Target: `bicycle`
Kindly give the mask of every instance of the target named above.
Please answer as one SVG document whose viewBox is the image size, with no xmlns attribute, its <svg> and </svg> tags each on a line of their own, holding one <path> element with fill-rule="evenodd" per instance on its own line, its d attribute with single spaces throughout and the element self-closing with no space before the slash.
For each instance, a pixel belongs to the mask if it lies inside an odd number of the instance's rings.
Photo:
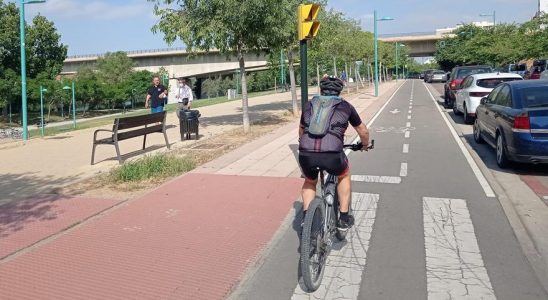
<svg viewBox="0 0 548 300">
<path fill-rule="evenodd" d="M 338 178 L 331 174 L 324 176 L 325 170 L 319 169 L 320 174 L 321 192 L 309 205 L 302 228 L 300 249 L 301 251 L 300 263 L 303 280 L 306 287 L 310 292 L 316 291 L 319 287 L 323 278 L 326 259 L 330 252 L 334 236 L 340 241 L 345 240 L 347 231 L 341 231 L 337 229 L 336 224 L 339 216 L 339 205 L 337 191 Z M 344 145 L 344 148 L 356 151 L 361 150 L 363 144 L 360 143 L 356 144 Z M 364 150 L 369 150 L 374 148 L 374 140 L 372 140 L 370 145 Z M 351 205 L 350 201 L 349 213 L 352 214 Z"/>
</svg>

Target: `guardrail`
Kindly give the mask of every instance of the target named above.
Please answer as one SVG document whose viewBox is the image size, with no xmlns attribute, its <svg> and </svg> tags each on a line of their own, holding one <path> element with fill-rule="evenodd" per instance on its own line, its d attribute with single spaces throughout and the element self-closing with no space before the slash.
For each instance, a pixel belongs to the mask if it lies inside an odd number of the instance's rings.
<svg viewBox="0 0 548 300">
<path fill-rule="evenodd" d="M 427 32 L 419 32 L 403 33 L 385 34 L 379 34 L 378 37 L 381 38 L 399 37 L 416 36 L 437 35 L 437 32 L 435 31 L 431 31 Z"/>
<path fill-rule="evenodd" d="M 140 50 L 122 51 L 124 52 L 128 55 L 136 54 L 155 53 L 164 52 L 179 51 L 186 50 L 186 48 L 181 47 L 178 47 L 174 48 L 162 48 L 158 49 Z M 88 58 L 101 57 L 105 55 L 105 53 L 101 53 L 103 54 L 93 54 L 77 55 L 67 56 L 66 60 L 67 59 L 73 59 Z"/>
</svg>

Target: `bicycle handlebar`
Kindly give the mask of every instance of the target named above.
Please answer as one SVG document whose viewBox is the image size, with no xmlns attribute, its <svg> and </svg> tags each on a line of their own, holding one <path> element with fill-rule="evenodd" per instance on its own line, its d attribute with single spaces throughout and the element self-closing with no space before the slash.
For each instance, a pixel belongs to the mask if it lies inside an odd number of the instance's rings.
<svg viewBox="0 0 548 300">
<path fill-rule="evenodd" d="M 343 148 L 347 148 L 352 150 L 354 151 L 365 150 L 369 150 L 374 149 L 375 141 L 376 140 L 371 140 L 371 141 L 370 145 L 369 145 L 363 149 L 362 150 L 363 145 L 361 142 L 354 144 L 347 144 L 343 145 Z"/>
</svg>

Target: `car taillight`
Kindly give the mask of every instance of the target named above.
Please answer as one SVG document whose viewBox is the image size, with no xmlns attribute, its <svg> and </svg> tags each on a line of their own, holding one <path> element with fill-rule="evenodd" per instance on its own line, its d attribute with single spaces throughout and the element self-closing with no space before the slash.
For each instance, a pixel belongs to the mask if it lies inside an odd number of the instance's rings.
<svg viewBox="0 0 548 300">
<path fill-rule="evenodd" d="M 526 113 L 519 115 L 515 117 L 512 131 L 517 132 L 530 132 L 530 122 L 529 115 Z"/>
<path fill-rule="evenodd" d="M 469 93 L 470 97 L 484 97 L 489 95 L 489 92 L 471 92 Z"/>
<path fill-rule="evenodd" d="M 457 87 L 457 83 L 454 79 L 450 84 L 450 88 L 452 89 L 456 89 Z"/>
</svg>

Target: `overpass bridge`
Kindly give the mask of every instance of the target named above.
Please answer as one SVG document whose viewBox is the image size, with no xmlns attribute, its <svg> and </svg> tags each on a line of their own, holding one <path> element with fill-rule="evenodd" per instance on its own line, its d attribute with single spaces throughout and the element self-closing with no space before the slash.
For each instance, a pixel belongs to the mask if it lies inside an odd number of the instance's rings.
<svg viewBox="0 0 548 300">
<path fill-rule="evenodd" d="M 175 89 L 177 82 L 176 77 L 191 77 L 196 78 L 195 83 L 195 91 L 196 95 L 201 95 L 201 82 L 206 79 L 213 76 L 233 74 L 239 70 L 239 64 L 236 55 L 229 55 L 221 54 L 218 50 L 189 52 L 182 48 L 174 48 L 170 49 L 163 49 L 126 52 L 135 64 L 135 70 L 147 70 L 151 72 L 158 72 L 162 67 L 169 73 L 169 85 Z M 80 67 L 87 66 L 95 67 L 100 54 L 91 54 L 93 55 L 72 56 L 65 58 L 63 69 L 60 75 L 74 75 Z M 263 53 L 246 53 L 244 56 L 246 66 L 246 70 L 251 71 L 263 70 L 268 68 L 267 56 Z"/>
<path fill-rule="evenodd" d="M 436 49 L 436 44 L 438 41 L 451 34 L 452 29 L 443 29 L 430 32 L 398 33 L 400 34 L 389 34 L 379 35 L 379 40 L 389 43 L 394 43 L 396 42 L 404 44 L 410 49 L 409 55 L 411 57 L 421 57 L 434 56 Z"/>
</svg>

